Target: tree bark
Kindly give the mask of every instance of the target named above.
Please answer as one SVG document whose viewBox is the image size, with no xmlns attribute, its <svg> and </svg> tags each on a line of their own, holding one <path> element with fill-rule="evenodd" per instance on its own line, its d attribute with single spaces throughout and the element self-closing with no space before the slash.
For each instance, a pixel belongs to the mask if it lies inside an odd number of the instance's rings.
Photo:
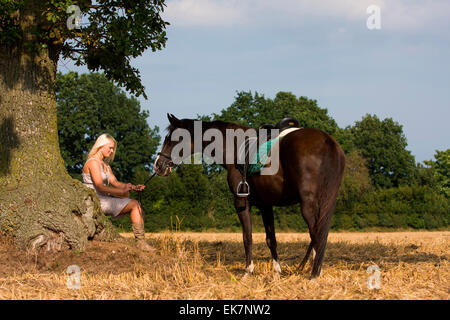
<svg viewBox="0 0 450 320">
<path fill-rule="evenodd" d="M 23 44 L 13 46 L 0 45 L 0 231 L 12 235 L 21 246 L 37 249 L 42 247 L 52 250 L 67 248 L 83 250 L 88 240 L 96 236 L 112 239 L 118 235 L 101 211 L 98 199 L 94 191 L 85 187 L 78 181 L 71 178 L 67 173 L 60 153 L 58 141 L 56 100 L 54 88 L 57 67 L 58 55 L 55 48 L 43 50 L 39 53 L 29 54 Z"/>
</svg>

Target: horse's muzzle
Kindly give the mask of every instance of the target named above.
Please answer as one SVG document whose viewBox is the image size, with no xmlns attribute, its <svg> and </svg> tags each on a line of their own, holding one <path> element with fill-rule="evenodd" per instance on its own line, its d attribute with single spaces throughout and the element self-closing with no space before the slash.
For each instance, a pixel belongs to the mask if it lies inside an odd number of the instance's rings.
<svg viewBox="0 0 450 320">
<path fill-rule="evenodd" d="M 172 170 L 175 166 L 172 160 L 168 157 L 163 154 L 159 153 L 154 165 L 154 169 L 156 173 L 160 176 L 169 176 L 172 171 Z"/>
</svg>

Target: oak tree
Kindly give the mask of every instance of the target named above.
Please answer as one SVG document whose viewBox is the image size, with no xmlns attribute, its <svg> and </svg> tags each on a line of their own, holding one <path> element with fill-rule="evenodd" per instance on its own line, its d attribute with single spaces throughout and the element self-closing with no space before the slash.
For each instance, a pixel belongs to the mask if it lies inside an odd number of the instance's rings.
<svg viewBox="0 0 450 320">
<path fill-rule="evenodd" d="M 13 236 L 20 245 L 33 248 L 53 248 L 68 247 L 80 250 L 84 249 L 89 238 L 105 234 L 108 224 L 100 210 L 98 200 L 94 193 L 69 176 L 64 166 L 58 143 L 57 114 L 55 91 L 55 81 L 59 58 L 72 59 L 78 65 L 85 65 L 91 71 L 103 71 L 106 77 L 136 95 L 145 95 L 138 70 L 131 65 L 131 59 L 139 56 L 147 49 L 154 51 L 162 49 L 167 41 L 165 29 L 168 24 L 160 17 L 165 5 L 163 0 L 79 0 L 0 0 L 0 9 L 0 230 Z"/>
</svg>

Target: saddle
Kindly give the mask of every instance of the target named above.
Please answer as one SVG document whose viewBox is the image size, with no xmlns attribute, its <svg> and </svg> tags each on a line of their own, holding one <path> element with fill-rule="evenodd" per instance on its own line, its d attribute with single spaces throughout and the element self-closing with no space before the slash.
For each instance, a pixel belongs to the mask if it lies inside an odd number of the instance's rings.
<svg viewBox="0 0 450 320">
<path fill-rule="evenodd" d="M 298 120 L 292 117 L 286 117 L 281 120 L 276 124 L 275 125 L 271 124 L 265 124 L 260 127 L 260 129 L 267 129 L 268 139 L 272 139 L 277 137 L 276 136 L 272 137 L 271 134 L 271 129 L 278 129 L 280 134 L 285 130 L 287 129 L 294 128 L 299 128 L 299 124 Z"/>
<path fill-rule="evenodd" d="M 258 140 L 254 141 L 246 140 L 244 144 L 238 149 L 238 157 L 244 157 L 244 164 L 235 165 L 240 172 L 243 180 L 237 185 L 236 194 L 239 197 L 247 197 L 250 193 L 250 188 L 246 180 L 247 174 L 258 172 L 266 165 L 270 153 L 271 145 L 290 132 L 299 129 L 299 123 L 297 119 L 291 117 L 281 119 L 276 125 L 268 124 L 262 125 L 259 129 L 267 129 L 267 137 L 268 141 L 260 145 L 255 155 L 250 155 L 250 143 L 257 143 Z M 280 133 L 276 136 L 271 136 L 271 129 L 278 129 Z M 255 164 L 249 164 L 250 160 L 253 157 L 258 162 Z"/>
</svg>

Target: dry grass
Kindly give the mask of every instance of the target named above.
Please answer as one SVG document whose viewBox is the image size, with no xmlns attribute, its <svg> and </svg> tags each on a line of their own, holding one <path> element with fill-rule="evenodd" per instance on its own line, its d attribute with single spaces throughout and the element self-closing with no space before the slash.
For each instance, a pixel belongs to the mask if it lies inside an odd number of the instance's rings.
<svg viewBox="0 0 450 320">
<path fill-rule="evenodd" d="M 209 233 L 165 233 L 148 235 L 150 243 L 158 249 L 158 255 L 147 255 L 136 250 L 130 240 L 112 243 L 93 241 L 84 253 L 69 252 L 42 256 L 29 255 L 15 251 L 5 238 L 0 245 L 0 299 L 302 299 L 450 299 L 450 266 L 449 262 L 450 232 L 400 232 L 395 233 L 334 233 L 330 234 L 321 278 L 309 281 L 309 269 L 298 273 L 297 267 L 305 252 L 310 239 L 307 234 L 281 233 L 277 235 L 279 254 L 283 271 L 280 278 L 274 278 L 270 258 L 263 234 L 254 234 L 254 254 L 255 272 L 253 276 L 244 277 L 244 253 L 241 234 Z M 66 267 L 74 263 L 81 268 L 80 289 L 68 289 Z M 370 290 L 366 285 L 369 275 L 366 271 L 369 266 L 374 264 L 380 267 L 381 273 L 379 290 Z"/>
</svg>

